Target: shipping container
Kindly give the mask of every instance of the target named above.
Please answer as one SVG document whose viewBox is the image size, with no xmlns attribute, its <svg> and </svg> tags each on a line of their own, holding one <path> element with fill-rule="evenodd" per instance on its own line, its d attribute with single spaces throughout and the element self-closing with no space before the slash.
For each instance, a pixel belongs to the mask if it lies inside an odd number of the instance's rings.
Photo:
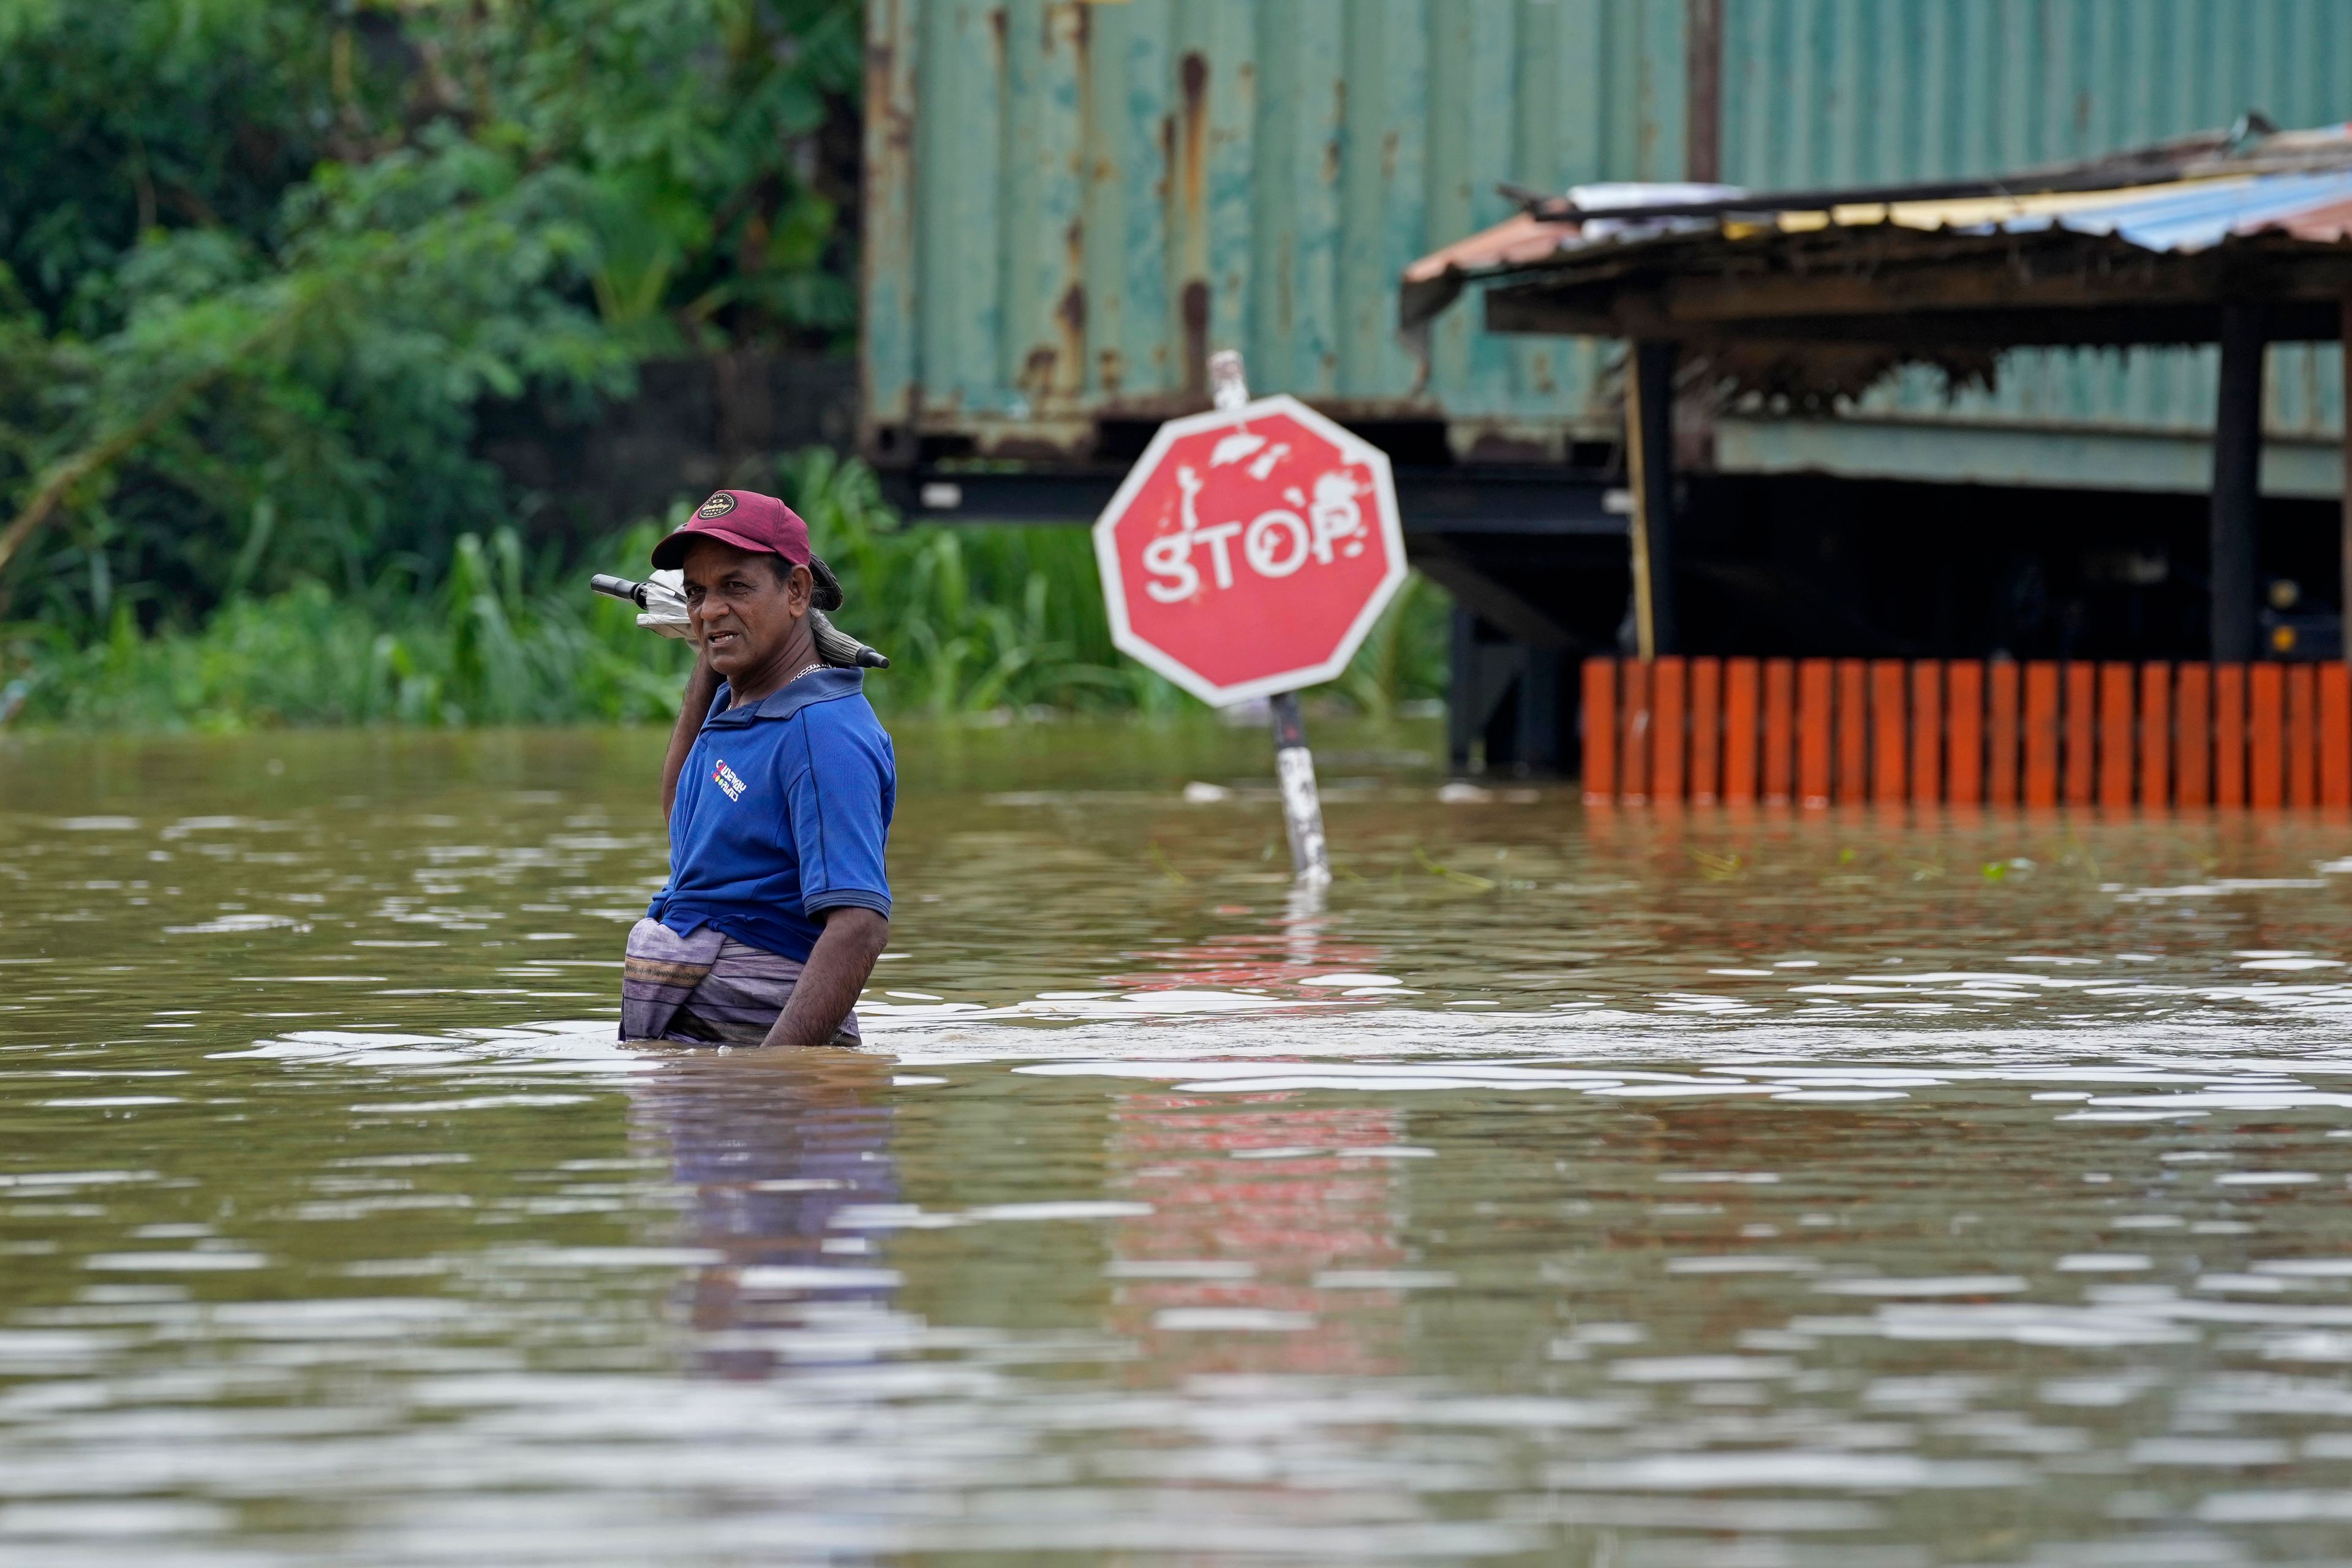
<svg viewBox="0 0 2352 1568">
<path fill-rule="evenodd" d="M 887 464 L 940 453 L 1083 461 L 1125 438 L 1117 426 L 1206 406 L 1205 358 L 1213 347 L 1242 347 L 1254 388 L 1294 393 L 1353 423 L 1409 422 L 1443 434 L 1453 457 L 1559 458 L 1571 431 L 1604 435 L 1609 416 L 1594 396 L 1599 345 L 1491 339 L 1466 314 L 1438 328 L 1425 369 L 1396 337 L 1395 279 L 1414 257 L 1509 213 L 1498 181 L 1549 189 L 1600 176 L 1681 178 L 1685 0 L 1554 4 L 1521 0 L 872 0 L 869 26 L 865 330 L 866 444 Z"/>
<path fill-rule="evenodd" d="M 2322 124 L 2352 115 L 2352 5 L 2338 0 L 870 0 L 866 201 L 863 442 L 886 467 L 988 458 L 1053 471 L 1117 460 L 1164 416 L 1205 405 L 1204 357 L 1212 347 L 1243 347 L 1255 389 L 1290 392 L 1391 440 L 1406 462 L 1570 462 L 1618 436 L 1608 343 L 1489 337 L 1470 308 L 1440 319 L 1423 361 L 1395 334 L 1396 276 L 1409 260 L 1510 214 L 1503 181 L 1546 192 L 1598 180 L 1717 178 L 1758 188 L 1980 174 L 2086 156 L 2264 112 L 2280 124 Z M 1727 470 L 1807 468 L 1898 477 L 2182 489 L 2201 489 L 2213 368 L 2210 352 L 2012 354 L 1994 392 L 1948 402 L 1925 375 L 1904 378 L 1837 421 L 1725 420 L 1715 460 Z M 2285 347 L 2271 354 L 2269 486 L 2282 493 L 2328 494 L 2339 484 L 2336 350 Z"/>
</svg>

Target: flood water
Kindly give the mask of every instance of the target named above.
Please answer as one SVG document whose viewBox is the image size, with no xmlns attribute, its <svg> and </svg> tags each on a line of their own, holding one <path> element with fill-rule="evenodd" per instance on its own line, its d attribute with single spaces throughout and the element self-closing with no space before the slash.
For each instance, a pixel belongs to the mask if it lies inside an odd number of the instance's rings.
<svg viewBox="0 0 2352 1568">
<path fill-rule="evenodd" d="M 902 726 L 894 943 L 863 1006 L 866 1047 L 793 1055 L 625 1049 L 613 1040 L 621 939 L 664 871 L 653 731 L 0 742 L 0 1561 L 37 1564 L 1547 1562 L 1607 1568 L 2352 1563 L 2352 824 L 2320 817 L 1586 809 L 1562 788 L 1444 792 L 1433 728 L 1318 732 L 1339 879 L 1323 911 L 1292 908 L 1264 740 L 1253 731 Z"/>
</svg>

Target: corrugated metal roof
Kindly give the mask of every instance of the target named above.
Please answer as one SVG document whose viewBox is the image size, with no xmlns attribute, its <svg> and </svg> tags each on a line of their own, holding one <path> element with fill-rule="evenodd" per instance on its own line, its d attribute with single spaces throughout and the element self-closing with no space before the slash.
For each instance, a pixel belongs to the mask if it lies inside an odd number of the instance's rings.
<svg viewBox="0 0 2352 1568">
<path fill-rule="evenodd" d="M 2192 252 L 2210 248 L 2231 237 L 2277 230 L 2295 232 L 2297 224 L 2311 212 L 2352 198 L 2352 168 L 2325 173 L 2284 174 L 2183 182 L 2116 194 L 2130 198 L 2111 204 L 2084 201 L 2054 204 L 2041 212 L 2023 213 L 1983 225 L 1988 231 L 2023 232 L 2053 227 L 2079 233 L 2109 235 L 2154 252 Z"/>
<path fill-rule="evenodd" d="M 2105 191 L 2062 193 L 2036 196 L 1966 198 L 1946 201 L 1842 206 L 1828 212 L 1785 211 L 1773 224 L 1783 232 L 1884 223 L 1927 230 L 2021 233 L 2055 228 L 2079 233 L 2110 235 L 2151 252 L 2191 252 L 2205 249 L 2233 237 L 2277 230 L 2308 240 L 2333 241 L 2345 232 L 2341 220 L 2317 216 L 2352 198 L 2352 166 L 2347 169 L 2179 180 Z"/>
<path fill-rule="evenodd" d="M 2193 253 L 2241 237 L 2275 232 L 2309 242 L 2333 243 L 2352 230 L 2352 135 L 2335 128 L 2344 166 L 2208 175 L 2111 187 L 2019 195 L 1986 194 L 1915 201 L 1847 201 L 1838 192 L 1728 195 L 1710 204 L 1713 213 L 1664 212 L 1653 216 L 1603 216 L 1622 202 L 1618 186 L 1591 186 L 1570 193 L 1581 216 L 1555 219 L 1528 211 L 1420 259 L 1402 274 L 1407 285 L 1430 283 L 1449 274 L 1466 279 L 1538 269 L 1553 258 L 1713 229 L 1733 241 L 1768 235 L 1882 226 L 1970 234 L 2067 232 L 2111 237 L 2154 253 Z M 2298 132 L 2298 140 L 2329 133 Z"/>
<path fill-rule="evenodd" d="M 2344 289 L 2352 286 L 2352 140 L 2340 126 L 2315 132 L 2273 132 L 2204 139 L 2201 150 L 2150 149 L 2104 163 L 1960 182 L 1780 193 L 1738 192 L 1706 201 L 1634 197 L 1618 189 L 1581 189 L 1423 259 L 1406 272 L 1402 319 L 1415 330 L 1470 282 L 1493 282 L 1485 320 L 1507 332 L 1675 339 L 1696 352 L 1729 414 L 1793 409 L 1817 417 L 1858 406 L 1908 365 L 1930 367 L 1949 388 L 1996 387 L 1999 351 L 2026 344 L 2134 350 L 2212 342 L 2226 300 L 2261 300 L 2265 331 L 2279 341 L 2336 341 Z"/>
</svg>

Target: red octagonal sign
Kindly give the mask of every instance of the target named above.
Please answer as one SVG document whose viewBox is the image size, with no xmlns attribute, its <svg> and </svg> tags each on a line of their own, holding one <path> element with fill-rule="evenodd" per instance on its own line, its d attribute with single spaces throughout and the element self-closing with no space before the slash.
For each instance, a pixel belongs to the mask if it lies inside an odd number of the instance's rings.
<svg viewBox="0 0 2352 1568">
<path fill-rule="evenodd" d="M 1096 525 L 1094 538 L 1116 646 L 1206 701 L 1222 705 L 1332 679 L 1341 672 L 1408 570 L 1390 463 L 1384 453 L 1288 396 L 1278 395 L 1164 424 Z"/>
</svg>

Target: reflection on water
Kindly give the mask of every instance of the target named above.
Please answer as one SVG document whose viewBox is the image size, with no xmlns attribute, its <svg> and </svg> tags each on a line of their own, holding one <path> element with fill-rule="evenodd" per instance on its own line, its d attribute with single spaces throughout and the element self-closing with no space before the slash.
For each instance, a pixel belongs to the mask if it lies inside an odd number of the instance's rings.
<svg viewBox="0 0 2352 1568">
<path fill-rule="evenodd" d="M 842 1327 L 886 1320 L 899 1276 L 878 1264 L 873 1243 L 855 1230 L 859 1216 L 893 1210 L 900 1194 L 892 1163 L 888 1066 L 871 1056 L 828 1050 L 805 1053 L 678 1053 L 631 1084 L 632 1120 L 646 1150 L 666 1163 L 677 1194 L 689 1201 L 685 1239 L 703 1253 L 690 1268 L 682 1292 L 701 1371 L 721 1377 L 754 1380 L 809 1362 L 871 1362 L 867 1334 L 842 1334 Z"/>
<path fill-rule="evenodd" d="M 1298 1107 L 1288 1094 L 1244 1093 L 1227 1097 L 1136 1094 L 1115 1111 L 1109 1148 L 1114 1188 L 1147 1200 L 1149 1214 L 1118 1226 L 1108 1278 L 1121 1282 L 1113 1300 L 1112 1328 L 1142 1346 L 1147 1363 L 1184 1375 L 1226 1370 L 1391 1376 L 1404 1370 L 1389 1285 L 1403 1255 L 1396 1231 L 1403 1203 L 1388 1168 L 1396 1155 L 1423 1152 L 1395 1147 L 1401 1113 L 1385 1104 Z M 1326 1310 L 1330 1289 L 1371 1286 L 1361 1311 Z"/>
<path fill-rule="evenodd" d="M 651 734 L 277 737 L 0 750 L 0 1561 L 53 1563 L 835 1562 L 964 1556 L 1024 1561 L 1517 1561 L 1611 1564 L 2175 1564 L 2352 1562 L 2351 825 L 2321 818 L 1588 811 L 1559 790 L 1444 794 L 1418 733 L 1327 739 L 1338 884 L 1319 914 L 1287 905 L 1280 824 L 1255 733 L 1066 728 L 905 734 L 897 943 L 864 1004 L 868 1047 L 794 1055 L 625 1050 L 612 1041 L 621 936 L 662 874 Z"/>
</svg>

